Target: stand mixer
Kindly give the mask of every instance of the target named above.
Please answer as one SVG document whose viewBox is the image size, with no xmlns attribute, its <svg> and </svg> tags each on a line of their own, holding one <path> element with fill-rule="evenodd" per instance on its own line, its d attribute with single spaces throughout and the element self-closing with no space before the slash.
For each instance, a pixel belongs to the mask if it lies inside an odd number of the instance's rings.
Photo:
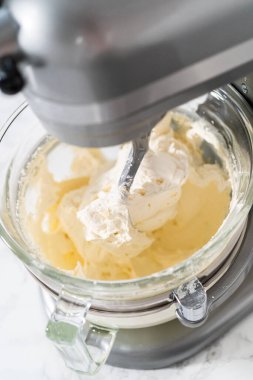
<svg viewBox="0 0 253 380">
<path fill-rule="evenodd" d="M 252 121 L 253 87 L 253 74 L 237 79 L 253 70 L 253 32 L 252 23 L 253 5 L 251 0 L 216 0 L 204 4 L 201 0 L 180 1 L 137 1 L 121 3 L 113 0 L 102 1 L 28 0 L 10 0 L 4 2 L 0 11 L 0 89 L 7 94 L 14 94 L 22 90 L 32 109 L 48 132 L 66 143 L 89 147 L 105 147 L 133 140 L 132 162 L 137 170 L 146 149 L 148 135 L 155 124 L 166 111 L 234 80 L 234 83 L 216 91 L 217 98 L 205 98 L 198 112 L 204 112 L 209 105 L 220 107 L 219 102 L 231 96 L 235 111 L 243 107 L 245 120 Z M 249 272 L 253 263 L 252 212 L 240 225 L 228 246 L 222 260 L 196 276 L 189 277 L 172 289 L 164 289 L 151 296 L 147 289 L 142 291 L 144 301 L 139 297 L 124 304 L 119 300 L 120 292 L 124 294 L 124 286 L 119 287 L 114 300 L 107 295 L 94 296 L 80 284 L 76 287 L 67 279 L 52 278 L 50 270 L 42 275 L 38 267 L 31 269 L 29 262 L 24 262 L 44 288 L 43 297 L 50 319 L 47 329 L 47 335 L 61 352 L 68 366 L 80 372 L 95 373 L 107 359 L 109 364 L 130 368 L 161 368 L 187 358 L 216 338 L 253 309 L 253 284 Z M 119 184 L 126 187 L 126 180 L 131 166 L 127 165 Z M 231 124 L 232 116 L 224 111 L 224 120 Z M 6 244 L 11 245 L 3 234 Z M 94 284 L 100 292 L 99 284 Z"/>
</svg>

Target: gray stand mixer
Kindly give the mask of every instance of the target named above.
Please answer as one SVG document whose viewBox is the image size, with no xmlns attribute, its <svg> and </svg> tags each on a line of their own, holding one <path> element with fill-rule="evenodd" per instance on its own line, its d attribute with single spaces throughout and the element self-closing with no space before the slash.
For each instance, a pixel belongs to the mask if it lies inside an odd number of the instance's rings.
<svg viewBox="0 0 253 380">
<path fill-rule="evenodd" d="M 252 0 L 215 0 L 208 2 L 201 0 L 154 0 L 148 1 L 142 0 L 123 2 L 112 0 L 103 1 L 61 0 L 6 0 L 0 7 L 0 89 L 7 94 L 14 94 L 22 90 L 33 110 L 47 130 L 62 141 L 72 144 L 89 147 L 100 147 L 109 146 L 132 140 L 136 142 L 148 135 L 151 129 L 166 111 L 207 92 L 231 82 L 227 89 L 238 97 L 238 102 L 246 103 L 250 113 L 253 102 L 253 75 L 246 75 L 253 70 L 253 29 L 252 25 L 253 7 Z M 251 269 L 253 262 L 253 230 L 252 213 L 250 213 L 230 253 L 221 264 L 200 280 L 194 277 L 189 285 L 194 285 L 194 293 L 187 293 L 183 298 L 177 290 L 166 297 L 176 305 L 175 312 L 178 319 L 150 327 L 119 330 L 108 359 L 109 364 L 123 367 L 145 369 L 165 367 L 188 357 L 201 349 L 222 334 L 253 309 L 253 286 Z M 58 292 L 48 286 L 34 273 L 46 290 L 42 293 L 49 315 L 53 312 Z M 58 341 L 58 348 L 68 353 L 70 367 L 75 355 L 67 350 L 63 340 Z M 165 307 L 162 299 L 148 305 L 148 310 Z M 59 308 L 65 308 L 69 300 L 68 293 Z M 86 370 L 91 373 L 98 369 L 96 365 Z M 189 284 L 182 284 L 183 289 Z M 84 371 L 80 366 L 77 370 Z"/>
</svg>

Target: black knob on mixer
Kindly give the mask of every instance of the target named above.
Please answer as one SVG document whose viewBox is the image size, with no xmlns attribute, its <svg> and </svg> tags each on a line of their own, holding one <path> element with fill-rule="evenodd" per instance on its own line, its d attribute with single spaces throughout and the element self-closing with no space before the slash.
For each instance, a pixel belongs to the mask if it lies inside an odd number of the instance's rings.
<svg viewBox="0 0 253 380">
<path fill-rule="evenodd" d="M 10 95 L 16 94 L 17 93 L 23 89 L 25 83 L 23 78 L 18 69 L 16 61 L 13 57 L 3 57 L 0 61 L 0 89 L 1 89 L 3 93 Z"/>
</svg>

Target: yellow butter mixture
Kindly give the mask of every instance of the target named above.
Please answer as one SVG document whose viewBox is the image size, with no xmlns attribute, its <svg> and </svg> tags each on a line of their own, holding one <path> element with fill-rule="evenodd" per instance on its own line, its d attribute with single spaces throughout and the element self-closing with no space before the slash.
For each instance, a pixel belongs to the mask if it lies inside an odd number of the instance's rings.
<svg viewBox="0 0 253 380">
<path fill-rule="evenodd" d="M 58 268 L 80 277 L 99 280 L 120 280 L 136 278 L 152 274 L 174 265 L 186 259 L 208 242 L 220 227 L 229 210 L 231 195 L 231 187 L 227 172 L 211 144 L 204 143 L 198 128 L 187 116 L 171 111 L 156 125 L 151 134 L 149 149 L 141 164 L 130 191 L 127 202 L 122 203 L 119 196 L 117 184 L 131 147 L 130 144 L 125 144 L 113 155 L 107 150 L 80 148 L 49 142 L 47 147 L 38 151 L 27 167 L 21 192 L 22 204 L 20 212 L 24 232 L 43 259 Z"/>
</svg>

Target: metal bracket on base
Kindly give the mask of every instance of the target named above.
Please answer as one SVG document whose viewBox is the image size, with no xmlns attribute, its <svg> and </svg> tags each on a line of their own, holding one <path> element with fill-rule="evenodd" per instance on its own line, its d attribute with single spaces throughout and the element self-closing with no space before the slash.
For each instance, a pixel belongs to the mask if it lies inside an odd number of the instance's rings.
<svg viewBox="0 0 253 380">
<path fill-rule="evenodd" d="M 207 301 L 207 295 L 205 290 L 201 282 L 196 277 L 188 282 L 181 285 L 178 289 L 173 291 L 172 297 L 175 301 L 176 305 L 176 315 L 178 319 L 184 326 L 189 327 L 196 327 L 204 323 L 207 318 L 208 314 Z"/>
</svg>

